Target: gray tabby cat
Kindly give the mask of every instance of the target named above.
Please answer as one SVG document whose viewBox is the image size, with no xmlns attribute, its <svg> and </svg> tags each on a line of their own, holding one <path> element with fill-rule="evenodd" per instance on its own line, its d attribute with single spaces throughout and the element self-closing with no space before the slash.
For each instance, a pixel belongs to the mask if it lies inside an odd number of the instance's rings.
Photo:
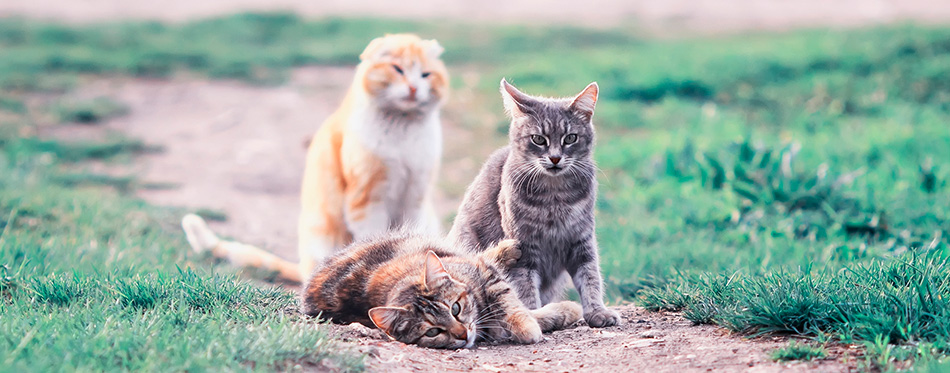
<svg viewBox="0 0 950 373">
<path fill-rule="evenodd" d="M 523 256 L 509 271 L 509 281 L 529 309 L 536 309 L 561 297 L 569 275 L 580 295 L 585 319 L 590 326 L 602 328 L 620 323 L 619 314 L 604 307 L 602 284 L 594 226 L 594 207 L 597 185 L 593 159 L 594 129 L 591 121 L 598 93 L 598 85 L 593 82 L 574 98 L 554 99 L 528 96 L 503 80 L 500 85 L 505 107 L 512 120 L 509 132 L 510 145 L 493 153 L 468 189 L 449 236 L 461 243 L 484 250 L 505 239 L 517 239 Z"/>
</svg>

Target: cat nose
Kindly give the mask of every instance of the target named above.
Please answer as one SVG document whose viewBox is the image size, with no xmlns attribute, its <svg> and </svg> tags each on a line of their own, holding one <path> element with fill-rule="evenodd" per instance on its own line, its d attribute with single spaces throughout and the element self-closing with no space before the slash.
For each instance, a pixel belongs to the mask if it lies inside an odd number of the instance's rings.
<svg viewBox="0 0 950 373">
<path fill-rule="evenodd" d="M 549 159 L 554 165 L 558 164 L 561 159 L 561 157 L 559 156 L 550 156 Z"/>
<path fill-rule="evenodd" d="M 467 340 L 467 332 L 466 328 L 462 327 L 452 331 L 452 333 L 455 337 L 456 338 L 462 340 Z"/>
<path fill-rule="evenodd" d="M 409 86 L 409 97 L 414 99 L 416 95 L 417 89 L 417 87 L 413 86 Z"/>
</svg>

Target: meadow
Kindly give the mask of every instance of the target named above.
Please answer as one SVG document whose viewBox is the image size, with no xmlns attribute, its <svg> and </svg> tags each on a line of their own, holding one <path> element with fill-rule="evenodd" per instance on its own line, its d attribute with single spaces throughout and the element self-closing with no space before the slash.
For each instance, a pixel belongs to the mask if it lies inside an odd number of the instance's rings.
<svg viewBox="0 0 950 373">
<path fill-rule="evenodd" d="M 497 82 L 503 75 L 527 92 L 563 96 L 598 80 L 602 90 L 595 117 L 600 183 L 597 220 L 601 259 L 612 302 L 634 301 L 650 309 L 680 311 L 695 323 L 712 323 L 747 334 L 781 333 L 801 336 L 807 343 L 776 354 L 776 359 L 818 357 L 828 343 L 856 344 L 867 351 L 862 369 L 883 370 L 910 366 L 940 370 L 939 360 L 950 351 L 950 188 L 950 28 L 906 25 L 849 30 L 824 30 L 668 39 L 645 37 L 635 29 L 592 30 L 569 28 L 435 24 L 365 19 L 304 20 L 290 14 L 243 14 L 176 25 L 144 22 L 67 26 L 16 19 L 0 19 L 0 335 L 0 359 L 10 371 L 66 367 L 75 370 L 204 369 L 273 370 L 320 364 L 359 371 L 362 357 L 339 347 L 321 328 L 295 314 L 293 296 L 285 290 L 256 286 L 189 253 L 176 225 L 181 210 L 147 205 L 133 197 L 136 180 L 71 171 L 80 161 L 126 162 L 138 152 L 157 151 L 137 139 L 115 139 L 101 143 L 55 141 L 36 137 L 32 129 L 49 119 L 92 124 L 123 113 L 122 105 L 108 99 L 43 107 L 30 106 L 30 95 L 58 95 L 78 87 L 80 77 L 112 75 L 157 78 L 192 73 L 196 78 L 245 80 L 251 84 L 281 84 L 294 66 L 351 64 L 369 39 L 385 32 L 412 31 L 441 40 L 449 68 L 463 66 L 481 71 L 475 112 L 497 111 Z M 507 122 L 463 124 L 488 127 L 496 143 L 504 140 Z"/>
</svg>

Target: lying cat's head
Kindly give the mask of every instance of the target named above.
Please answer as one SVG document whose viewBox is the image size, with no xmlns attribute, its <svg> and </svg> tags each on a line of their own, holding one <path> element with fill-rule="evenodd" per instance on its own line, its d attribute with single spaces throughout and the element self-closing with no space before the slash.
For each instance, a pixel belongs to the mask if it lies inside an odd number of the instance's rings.
<svg viewBox="0 0 950 373">
<path fill-rule="evenodd" d="M 555 99 L 532 96 L 523 93 L 503 79 L 501 83 L 501 92 L 506 110 L 512 120 L 509 132 L 511 151 L 528 167 L 520 172 L 537 173 L 554 176 L 571 173 L 573 167 L 586 162 L 590 162 L 594 140 L 594 129 L 591 121 L 598 95 L 598 87 L 596 83 L 589 84 L 583 91 L 573 98 Z"/>
<path fill-rule="evenodd" d="M 392 306 L 376 307 L 369 310 L 369 315 L 374 324 L 392 338 L 405 343 L 419 345 L 424 347 L 453 349 L 473 347 L 476 339 L 476 324 L 478 316 L 478 308 L 472 295 L 470 286 L 455 279 L 447 272 L 442 262 L 434 252 L 429 251 L 426 256 L 424 273 L 420 281 L 404 289 L 397 298 Z"/>
<path fill-rule="evenodd" d="M 438 105 L 447 94 L 448 84 L 448 74 L 443 63 L 439 58 L 443 49 L 436 40 L 423 40 L 413 34 L 391 34 L 374 39 L 361 54 L 361 63 L 358 71 L 362 76 L 363 87 L 375 105 L 385 110 L 402 112 L 425 111 Z"/>
</svg>

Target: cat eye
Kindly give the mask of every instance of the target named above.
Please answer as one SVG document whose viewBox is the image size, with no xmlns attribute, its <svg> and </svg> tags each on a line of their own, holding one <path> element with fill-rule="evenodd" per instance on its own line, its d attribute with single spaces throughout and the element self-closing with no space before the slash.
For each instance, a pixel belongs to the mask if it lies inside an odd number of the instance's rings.
<svg viewBox="0 0 950 373">
<path fill-rule="evenodd" d="M 422 78 L 426 78 L 429 77 L 431 73 L 429 72 L 424 72 L 421 74 Z"/>
<path fill-rule="evenodd" d="M 425 334 L 426 337 L 434 337 L 440 334 L 443 331 L 439 328 L 431 328 L 427 330 Z"/>
<path fill-rule="evenodd" d="M 400 75 L 404 74 L 404 71 L 397 65 L 393 64 L 392 66 Z"/>
<path fill-rule="evenodd" d="M 531 139 L 533 143 L 539 146 L 543 146 L 547 144 L 547 139 L 544 137 L 540 135 L 533 135 L 532 134 Z"/>
<path fill-rule="evenodd" d="M 575 143 L 577 140 L 577 135 L 575 134 L 569 134 L 564 138 L 563 142 L 567 145 Z"/>
<path fill-rule="evenodd" d="M 459 314 L 461 309 L 460 303 L 456 302 L 452 305 L 451 310 L 452 316 L 456 316 L 456 318 Z"/>
</svg>

